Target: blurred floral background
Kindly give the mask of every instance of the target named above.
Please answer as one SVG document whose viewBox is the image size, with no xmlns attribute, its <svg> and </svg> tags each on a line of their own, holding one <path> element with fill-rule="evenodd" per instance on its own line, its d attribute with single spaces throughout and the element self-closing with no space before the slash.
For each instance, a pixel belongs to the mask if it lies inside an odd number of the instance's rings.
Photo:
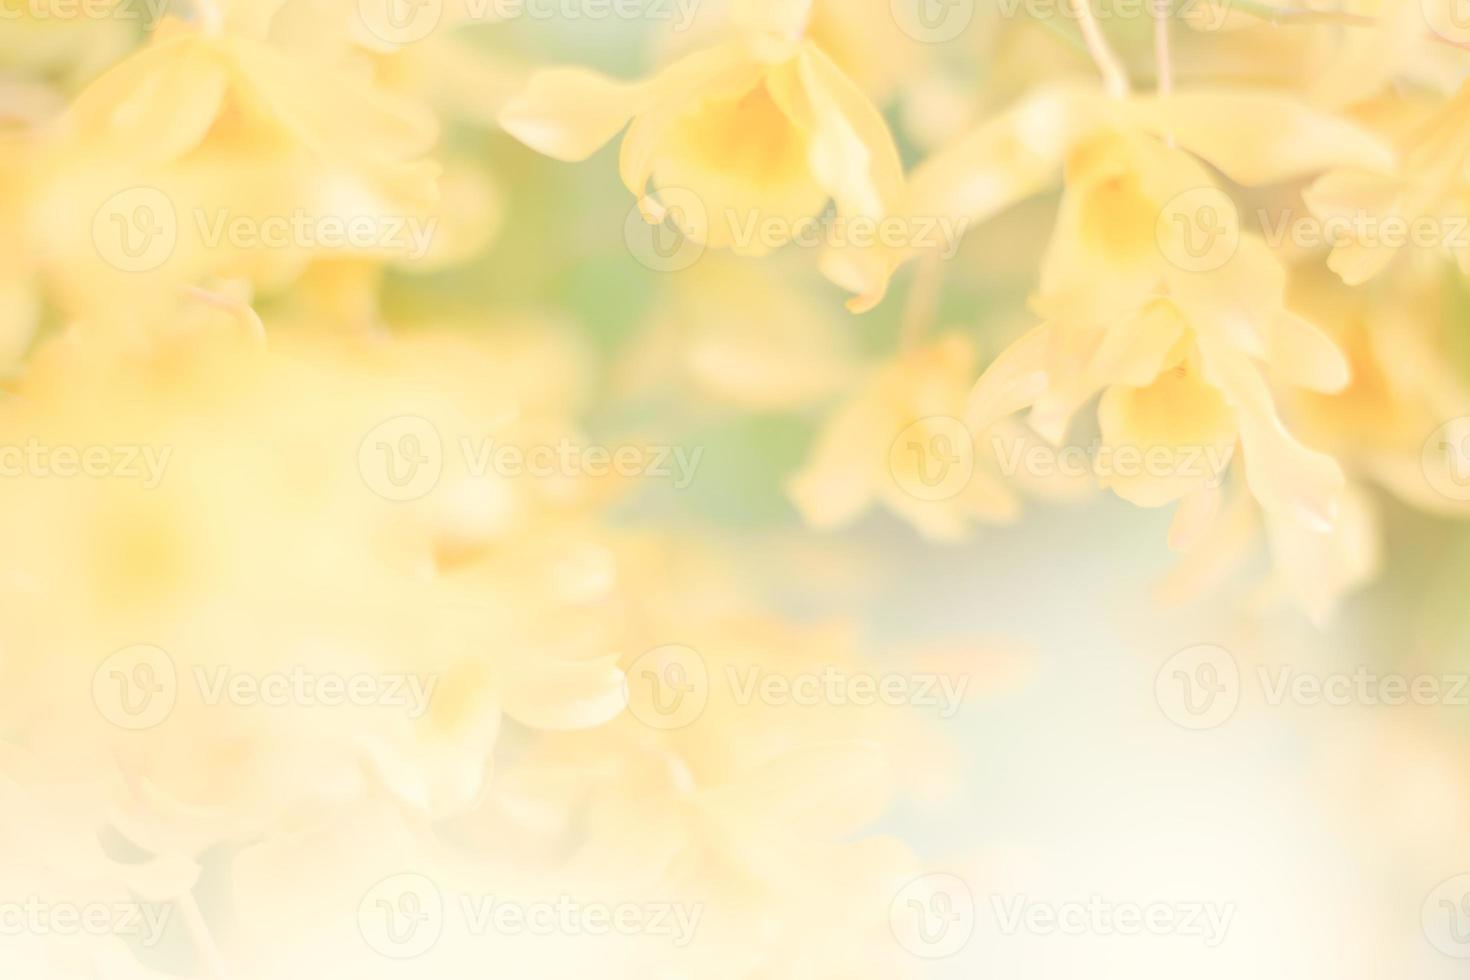
<svg viewBox="0 0 1470 980">
<path fill-rule="evenodd" d="M 711 978 L 1452 978 L 1470 961 L 1470 629 L 1463 611 L 1470 533 L 1470 19 L 1457 0 L 130 0 L 0 0 L 0 978 Z"/>
</svg>

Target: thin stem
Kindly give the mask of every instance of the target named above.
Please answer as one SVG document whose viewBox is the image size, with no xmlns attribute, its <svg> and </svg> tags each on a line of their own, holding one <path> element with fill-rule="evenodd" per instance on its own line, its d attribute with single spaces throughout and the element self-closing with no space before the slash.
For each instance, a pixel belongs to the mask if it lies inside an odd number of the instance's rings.
<svg viewBox="0 0 1470 980">
<path fill-rule="evenodd" d="M 195 11 L 199 18 L 200 27 L 206 35 L 217 36 L 223 33 L 224 19 L 222 10 L 216 0 L 194 0 Z"/>
<path fill-rule="evenodd" d="M 899 347 L 902 352 L 915 349 L 923 339 L 937 310 L 942 281 L 942 260 L 937 252 L 930 251 L 923 254 L 916 265 L 915 277 L 905 304 L 899 331 Z"/>
<path fill-rule="evenodd" d="M 1130 91 L 1130 87 L 1125 70 L 1116 55 L 1109 46 L 1092 11 L 1089 0 L 1070 0 L 1087 48 L 1098 68 L 1110 94 L 1117 98 L 1126 98 Z"/>
<path fill-rule="evenodd" d="M 211 306 L 231 313 L 243 323 L 252 339 L 259 341 L 265 341 L 265 329 L 262 321 L 251 305 L 243 300 L 221 293 L 215 292 L 199 286 L 188 286 L 184 288 L 185 295 Z"/>
<path fill-rule="evenodd" d="M 1381 23 L 1380 19 L 1370 16 L 1331 11 L 1319 11 L 1306 8 L 1278 7 L 1256 0 L 1229 0 L 1231 10 L 1257 17 L 1275 26 L 1314 26 L 1318 25 L 1372 27 Z M 1423 40 L 1463 50 L 1470 50 L 1470 42 L 1457 41 L 1432 31 L 1427 31 L 1421 36 Z"/>
<path fill-rule="evenodd" d="M 1255 0 L 1230 0 L 1229 9 L 1263 19 L 1275 25 L 1303 25 L 1316 24 L 1362 26 L 1373 26 L 1379 22 L 1375 17 L 1332 11 L 1322 11 L 1305 8 L 1280 7 Z"/>
<path fill-rule="evenodd" d="M 1157 93 L 1161 101 L 1168 99 L 1173 89 L 1173 68 L 1170 42 L 1169 7 L 1170 0 L 1153 0 L 1152 7 L 1154 18 L 1154 49 L 1157 78 Z M 1171 130 L 1165 133 L 1165 142 L 1172 148 L 1175 144 L 1174 136 Z"/>
<path fill-rule="evenodd" d="M 229 974 L 227 967 L 194 895 L 191 890 L 183 893 L 176 900 L 182 914 L 191 940 L 204 971 L 204 975 L 211 980 L 228 980 Z"/>
<path fill-rule="evenodd" d="M 1154 49 L 1157 71 L 1157 93 L 1162 98 L 1166 98 L 1173 90 L 1173 72 L 1169 26 L 1169 0 L 1153 0 L 1152 6 L 1155 19 L 1154 28 Z"/>
</svg>

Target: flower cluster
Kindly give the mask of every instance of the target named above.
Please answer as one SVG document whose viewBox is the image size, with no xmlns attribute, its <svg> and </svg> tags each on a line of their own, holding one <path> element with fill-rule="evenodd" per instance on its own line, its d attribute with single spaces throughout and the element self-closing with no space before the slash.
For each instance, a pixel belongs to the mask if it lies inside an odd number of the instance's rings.
<svg viewBox="0 0 1470 980">
<path fill-rule="evenodd" d="M 865 214 L 911 232 L 872 242 L 828 241 L 819 262 L 825 277 L 856 294 L 849 307 L 861 313 L 881 303 L 895 270 L 912 259 L 922 264 L 897 354 L 828 423 L 807 467 L 791 481 L 792 499 L 816 527 L 848 523 L 876 496 L 930 537 L 956 538 L 969 520 L 1013 518 L 1017 485 L 993 481 L 996 425 L 1025 408 L 1031 434 L 1061 447 L 1078 428 L 1076 416 L 1094 403 L 1102 452 L 1131 451 L 1152 464 L 1098 475 L 1098 484 L 1140 507 L 1177 506 L 1169 541 L 1191 565 L 1220 564 L 1219 537 L 1235 535 L 1223 499 L 1266 527 L 1283 593 L 1320 622 L 1346 590 L 1374 574 L 1380 537 L 1365 483 L 1436 512 L 1460 510 L 1468 454 L 1457 419 L 1467 410 L 1465 385 L 1443 365 L 1450 334 L 1443 311 L 1418 320 L 1410 338 L 1355 326 L 1365 303 L 1385 311 L 1433 302 L 1449 258 L 1465 269 L 1466 246 L 1451 236 L 1364 234 L 1395 222 L 1449 230 L 1465 220 L 1464 90 L 1450 61 L 1458 43 L 1430 13 L 1401 3 L 1379 20 L 1343 15 L 1359 32 L 1326 60 L 1341 86 L 1221 83 L 1176 71 L 1176 53 L 1214 49 L 1227 65 L 1270 26 L 1274 7 L 1207 18 L 1141 8 L 1153 32 L 1153 92 L 1137 93 L 1094 8 L 1078 0 L 1067 11 L 1104 84 L 1047 78 L 972 129 L 938 136 L 929 155 L 905 175 L 877 102 L 893 93 L 839 62 L 824 40 L 828 3 L 734 3 L 732 40 L 687 55 L 645 83 L 619 83 L 583 69 L 546 69 L 501 111 L 502 125 L 525 144 L 559 159 L 583 159 L 624 127 L 620 174 L 650 222 L 670 219 L 690 240 L 740 253 L 760 253 L 728 232 L 752 213 L 794 220 L 832 205 L 838 218 Z M 972 228 L 1057 187 L 1061 194 L 1050 239 L 1040 251 L 1028 308 L 1041 321 L 977 373 L 970 341 L 958 334 L 928 345 L 915 339 L 934 315 L 945 253 L 915 231 L 927 220 Z M 1393 428 L 1371 465 L 1310 418 L 1355 418 L 1351 403 L 1411 343 L 1434 381 L 1411 390 L 1374 384 L 1385 400 L 1375 426 Z M 1293 210 L 1348 232 L 1318 239 L 1332 250 L 1291 249 L 1268 233 Z M 1234 479 L 1191 460 L 1235 456 Z M 1411 96 L 1386 83 L 1411 74 L 1425 83 Z M 964 478 L 939 479 L 945 453 L 952 453 Z M 1354 300 L 1355 290 L 1376 277 L 1382 284 L 1369 300 Z M 895 439 L 915 450 L 905 463 Z"/>
<path fill-rule="evenodd" d="M 877 624 L 829 609 L 818 586 L 864 573 L 809 548 L 862 546 L 885 510 L 937 547 L 1022 517 L 1029 502 L 1083 507 L 1099 488 L 1138 508 L 1174 508 L 1157 540 L 1181 555 L 1158 594 L 1179 602 L 1228 586 L 1266 548 L 1264 595 L 1323 623 L 1385 564 L 1393 507 L 1449 521 L 1470 507 L 1470 387 L 1458 366 L 1470 257 L 1470 43 L 1434 1 L 1390 2 L 1344 14 L 1251 4 L 1122 7 L 952 4 L 942 20 L 901 0 L 743 0 L 553 5 L 393 0 L 0 0 L 0 280 L 0 821 L 0 880 L 27 895 L 29 929 L 0 929 L 0 974 L 30 977 L 893 977 L 907 974 L 917 941 L 894 922 L 922 859 L 879 827 L 895 805 L 921 806 L 952 789 L 948 744 L 925 708 L 931 688 L 960 700 L 983 659 L 890 651 Z M 753 550 L 811 580 L 795 598 L 744 565 Z M 1277 233 L 1305 221 L 1329 230 L 1311 240 Z M 604 63 L 558 66 L 548 48 Z"/>
</svg>

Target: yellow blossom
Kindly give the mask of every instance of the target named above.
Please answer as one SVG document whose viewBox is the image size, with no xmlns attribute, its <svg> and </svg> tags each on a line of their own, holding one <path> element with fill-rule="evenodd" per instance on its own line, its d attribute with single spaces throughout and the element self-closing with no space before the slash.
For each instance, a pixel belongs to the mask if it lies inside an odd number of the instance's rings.
<svg viewBox="0 0 1470 980">
<path fill-rule="evenodd" d="M 798 235 L 833 200 L 840 217 L 880 219 L 889 213 L 902 185 L 902 164 L 881 115 L 859 88 L 805 32 L 807 7 L 754 0 L 736 6 L 739 37 L 685 56 L 644 82 L 621 82 L 582 68 L 551 68 L 533 76 L 526 91 L 503 109 L 501 124 L 533 149 L 562 160 L 583 160 L 627 127 L 620 154 L 620 175 L 651 223 L 670 218 L 690 239 L 743 254 L 760 255 Z"/>
</svg>

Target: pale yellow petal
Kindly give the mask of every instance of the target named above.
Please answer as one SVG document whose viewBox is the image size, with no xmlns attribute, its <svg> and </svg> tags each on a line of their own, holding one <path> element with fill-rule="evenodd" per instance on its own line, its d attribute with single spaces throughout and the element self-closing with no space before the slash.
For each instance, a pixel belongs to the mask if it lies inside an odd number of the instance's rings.
<svg viewBox="0 0 1470 980">
<path fill-rule="evenodd" d="M 1308 176 L 1338 167 L 1390 169 L 1396 158 L 1391 148 L 1374 134 L 1348 120 L 1279 94 L 1238 90 L 1184 91 L 1161 98 L 1140 99 L 1134 106 L 1138 123 L 1161 136 L 1171 136 L 1179 145 L 1204 158 L 1235 181 L 1250 185 L 1274 183 Z"/>
<path fill-rule="evenodd" d="M 648 89 L 644 83 L 623 82 L 582 67 L 563 67 L 543 70 L 533 74 L 524 91 L 507 102 L 497 119 L 506 132 L 536 151 L 562 161 L 580 161 L 589 157 L 618 134 L 640 108 L 640 104 Z"/>
<path fill-rule="evenodd" d="M 754 53 L 764 61 L 778 61 L 791 56 L 793 50 L 801 41 L 811 15 L 812 0 L 731 0 L 731 23 L 744 34 Z"/>
<path fill-rule="evenodd" d="M 547 662 L 530 664 L 510 679 L 502 696 L 504 713 L 522 723 L 541 730 L 558 731 L 592 728 L 605 723 L 620 714 L 627 705 L 623 672 L 615 665 L 614 658 L 587 661 Z"/>
<path fill-rule="evenodd" d="M 903 190 L 902 165 L 893 138 L 881 114 L 863 92 L 818 48 L 809 44 L 797 61 L 799 74 L 814 115 L 814 130 L 810 150 L 811 167 L 818 181 L 832 196 L 840 214 L 881 217 L 889 212 Z"/>
<path fill-rule="evenodd" d="M 1209 378 L 1225 392 L 1236 411 L 1244 459 L 1246 479 L 1253 495 L 1266 510 L 1325 532 L 1337 520 L 1345 479 L 1341 466 L 1331 457 L 1302 445 L 1286 429 L 1278 415 L 1273 398 L 1257 367 L 1240 354 L 1201 336 L 1200 341 Z"/>
<path fill-rule="evenodd" d="M 1089 373 L 1101 383 L 1130 385 L 1140 387 L 1151 384 L 1165 367 L 1171 353 L 1189 327 L 1174 304 L 1161 301 L 1148 304 L 1138 315 L 1112 325 L 1107 329 L 1088 369 Z"/>
<path fill-rule="evenodd" d="M 1351 368 L 1345 355 L 1331 339 L 1316 325 L 1288 311 L 1282 310 L 1267 329 L 1267 362 L 1274 374 L 1294 385 L 1323 393 L 1335 393 L 1344 389 L 1351 381 Z"/>
<path fill-rule="evenodd" d="M 731 99 L 752 89 L 762 78 L 766 67 L 751 58 L 739 43 L 728 43 L 687 55 L 666 68 L 652 79 L 621 146 L 619 165 L 620 176 L 625 186 L 638 197 L 643 196 L 669 128 L 681 117 L 705 100 Z M 698 193 L 698 188 L 685 188 Z"/>
<path fill-rule="evenodd" d="M 808 44 L 797 61 L 803 91 L 814 115 L 810 159 L 813 175 L 834 200 L 840 217 L 880 220 L 894 213 L 904 195 L 902 165 L 893 138 L 880 112 L 850 78 L 818 47 Z M 822 271 L 832 282 L 858 295 L 849 305 L 856 313 L 870 309 L 882 299 L 893 265 L 888 248 L 878 241 L 861 243 L 833 241 L 820 260 Z M 902 237 L 915 237 L 917 233 L 907 229 Z"/>
<path fill-rule="evenodd" d="M 1223 496 L 1221 488 L 1216 485 L 1207 485 L 1187 495 L 1180 501 L 1169 529 L 1168 544 L 1171 549 L 1182 552 L 1189 552 L 1205 539 L 1219 512 Z"/>
<path fill-rule="evenodd" d="M 1346 594 L 1373 578 L 1380 566 L 1380 532 L 1376 510 L 1366 494 L 1353 486 L 1344 494 L 1341 514 L 1333 528 L 1326 532 L 1309 528 L 1296 521 L 1267 517 L 1265 523 L 1268 534 L 1276 583 L 1290 600 L 1320 627 L 1327 625 Z"/>
<path fill-rule="evenodd" d="M 358 159 L 390 164 L 407 161 L 430 152 L 439 136 L 438 122 L 427 106 L 345 74 L 282 55 L 271 46 L 245 40 L 235 40 L 230 49 L 240 74 L 239 79 L 274 115 L 292 129 L 303 142 L 327 159 Z"/>
<path fill-rule="evenodd" d="M 824 427 L 806 464 L 787 484 L 787 494 L 806 522 L 812 527 L 827 529 L 843 526 L 855 520 L 870 507 L 875 497 L 877 480 L 885 463 L 891 418 L 882 405 L 871 399 L 861 398 L 840 409 Z"/>
<path fill-rule="evenodd" d="M 1067 152 L 1087 130 L 1100 124 L 1098 116 L 1103 100 L 1091 93 L 1060 89 L 1045 89 L 1029 96 L 949 147 L 936 153 L 915 169 L 909 181 L 906 211 L 921 215 L 950 215 L 973 222 L 980 222 L 1058 182 Z"/>
<path fill-rule="evenodd" d="M 1327 265 L 1349 286 L 1360 285 L 1382 272 L 1392 261 L 1398 250 L 1382 241 L 1364 241 L 1351 235 L 1351 230 L 1367 217 L 1377 220 L 1402 216 L 1406 186 L 1401 179 L 1383 174 L 1343 169 L 1324 175 L 1303 192 L 1303 198 L 1314 216 L 1328 229 L 1341 228 L 1340 241 L 1336 241 Z"/>
<path fill-rule="evenodd" d="M 70 110 L 68 119 L 79 137 L 103 141 L 108 150 L 124 152 L 144 162 L 170 162 L 200 144 L 219 113 L 229 78 L 225 60 L 210 46 L 187 36 L 156 44 L 128 58 L 97 79 L 77 97 Z"/>
<path fill-rule="evenodd" d="M 1026 333 L 1003 352 L 987 367 L 970 394 L 964 419 L 973 432 L 984 432 L 1000 420 L 1034 403 L 1047 389 L 1049 378 L 1047 369 L 1048 351 L 1053 339 L 1052 326 L 1044 324 Z"/>
<path fill-rule="evenodd" d="M 1148 387 L 1113 386 L 1104 392 L 1097 415 L 1105 453 L 1097 460 L 1100 484 L 1135 504 L 1146 507 L 1159 507 L 1220 484 L 1230 461 L 1237 435 L 1235 415 L 1219 390 L 1210 385 L 1194 365 L 1186 361 L 1164 372 Z"/>
</svg>

